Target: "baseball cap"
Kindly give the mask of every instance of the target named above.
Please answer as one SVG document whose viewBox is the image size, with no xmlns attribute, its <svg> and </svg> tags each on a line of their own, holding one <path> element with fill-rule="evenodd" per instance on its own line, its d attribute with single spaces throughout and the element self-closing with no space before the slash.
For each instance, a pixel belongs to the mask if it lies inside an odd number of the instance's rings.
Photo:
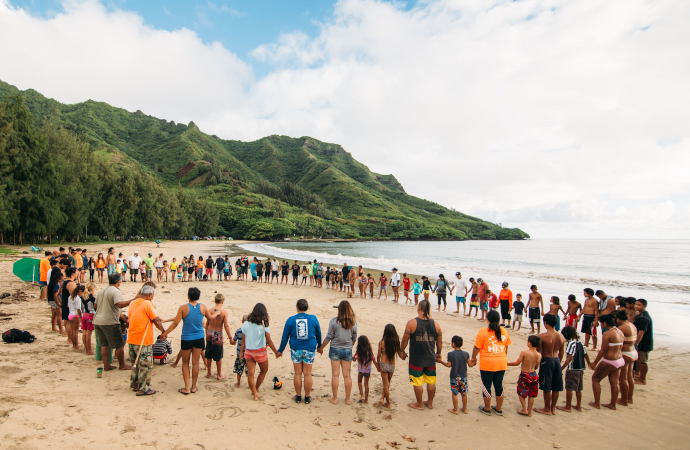
<svg viewBox="0 0 690 450">
<path fill-rule="evenodd" d="M 455 275 L 457 276 L 461 274 L 460 272 L 456 272 Z"/>
</svg>

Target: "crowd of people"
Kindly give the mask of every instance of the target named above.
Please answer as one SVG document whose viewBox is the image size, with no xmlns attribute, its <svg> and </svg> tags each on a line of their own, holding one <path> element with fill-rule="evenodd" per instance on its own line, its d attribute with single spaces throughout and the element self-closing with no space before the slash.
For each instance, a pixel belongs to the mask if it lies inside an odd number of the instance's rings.
<svg viewBox="0 0 690 450">
<path fill-rule="evenodd" d="M 349 295 L 373 298 L 375 286 L 387 297 L 387 286 L 392 287 L 394 302 L 401 302 L 400 286 L 406 303 L 416 307 L 417 316 L 407 322 L 401 339 L 394 324 L 385 325 L 379 344 L 357 333 L 357 316 L 349 300 L 341 301 L 324 337 L 317 317 L 308 313 L 309 303 L 303 298 L 296 302 L 296 314 L 287 319 L 278 348 L 271 338 L 269 314 L 265 304 L 257 303 L 249 314 L 242 316 L 242 326 L 232 333 L 229 313 L 224 308 L 224 295 L 217 294 L 211 307 L 198 302 L 202 293 L 198 287 L 189 287 L 187 302 L 178 308 L 175 318 L 161 320 L 153 303 L 157 281 L 192 282 L 227 281 L 234 275 L 228 257 L 185 257 L 179 262 L 150 254 L 142 260 L 136 251 L 127 259 L 110 248 L 106 256 L 89 257 L 86 249 L 61 249 L 46 253 L 40 264 L 41 297 L 50 305 L 52 329 L 66 336 L 69 343 L 79 349 L 79 329 L 84 350 L 103 362 L 104 370 L 131 370 L 130 386 L 137 396 L 154 395 L 150 384 L 154 360 L 164 365 L 173 351 L 167 336 L 182 323 L 181 344 L 173 368 L 182 360 L 184 387 L 178 391 L 185 396 L 196 392 L 201 360 L 208 376 L 223 380 L 224 339 L 237 346 L 233 370 L 238 388 L 244 373 L 255 401 L 261 398 L 260 389 L 269 371 L 268 349 L 279 359 L 289 344 L 294 371 L 294 402 L 310 404 L 313 385 L 312 369 L 317 353 L 322 355 L 327 346 L 331 367 L 331 403 L 337 404 L 340 379 L 342 374 L 346 405 L 352 402 L 351 365 L 357 363 L 358 402 L 369 403 L 369 381 L 373 366 L 381 376 L 383 389 L 375 407 L 391 408 L 390 387 L 397 359 L 408 360 L 408 374 L 415 398 L 408 406 L 417 410 L 432 409 L 436 391 L 436 364 L 450 367 L 451 413 L 467 413 L 468 369 L 478 364 L 484 401 L 478 408 L 485 415 L 503 415 L 504 377 L 508 366 L 520 366 L 516 392 L 522 405 L 518 413 L 529 417 L 534 412 L 548 415 L 582 409 L 585 369 L 594 370 L 591 378 L 594 401 L 588 404 L 595 408 L 632 404 L 635 384 L 646 384 L 649 354 L 653 349 L 653 330 L 646 299 L 608 296 L 603 290 L 584 289 L 582 304 L 574 294 L 568 296 L 568 303 L 562 306 L 558 297 L 552 295 L 547 309 L 536 285 L 532 285 L 526 302 L 504 282 L 497 296 L 482 278 L 465 280 L 459 271 L 451 283 L 441 274 L 433 286 L 427 276 L 413 280 L 394 269 L 389 280 L 382 272 L 378 281 L 362 269 L 344 265 L 340 271 L 314 261 L 304 265 L 271 259 L 261 260 L 243 255 L 234 262 L 236 280 L 286 284 L 303 285 L 332 289 Z M 447 297 L 455 298 L 456 313 L 474 317 L 488 325 L 476 334 L 471 354 L 463 350 L 464 337 L 455 335 L 450 340 L 452 350 L 443 357 L 442 326 L 432 318 L 431 293 L 437 294 L 437 311 L 446 311 Z M 526 309 L 531 328 L 527 344 L 514 362 L 508 362 L 508 349 L 512 344 L 508 330 L 520 329 Z M 122 282 L 136 282 L 139 274 L 144 284 L 132 300 L 124 300 L 119 288 Z M 601 404 L 601 380 L 609 379 L 611 395 L 609 403 Z M 545 406 L 532 409 L 540 389 Z M 561 391 L 566 390 L 565 405 L 557 405 Z M 108 285 L 98 291 L 97 284 L 106 276 Z M 594 359 L 586 352 L 591 341 Z M 96 352 L 90 342 L 95 331 Z M 131 365 L 125 362 L 125 343 Z M 161 332 L 154 340 L 154 327 Z"/>
</svg>

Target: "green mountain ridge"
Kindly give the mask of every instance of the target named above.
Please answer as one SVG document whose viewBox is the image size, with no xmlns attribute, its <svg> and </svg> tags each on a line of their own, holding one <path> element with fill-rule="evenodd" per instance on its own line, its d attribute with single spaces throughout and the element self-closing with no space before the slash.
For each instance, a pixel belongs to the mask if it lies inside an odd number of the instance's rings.
<svg viewBox="0 0 690 450">
<path fill-rule="evenodd" d="M 90 152 L 114 166 L 125 166 L 145 173 L 173 192 L 184 192 L 198 196 L 212 205 L 219 217 L 216 233 L 250 239 L 277 239 L 290 236 L 360 239 L 524 239 L 530 237 L 521 230 L 505 228 L 407 194 L 401 184 L 392 174 L 376 174 L 337 144 L 325 143 L 309 137 L 294 138 L 274 135 L 249 142 L 226 140 L 204 133 L 192 122 L 186 125 L 149 116 L 140 111 L 132 112 L 93 100 L 67 105 L 45 97 L 33 90 L 22 91 L 0 80 L 0 101 L 6 101 L 20 94 L 31 112 L 36 127 L 54 126 L 65 130 L 78 139 L 89 144 Z M 169 230 L 157 229 L 151 233 L 172 234 Z"/>
</svg>

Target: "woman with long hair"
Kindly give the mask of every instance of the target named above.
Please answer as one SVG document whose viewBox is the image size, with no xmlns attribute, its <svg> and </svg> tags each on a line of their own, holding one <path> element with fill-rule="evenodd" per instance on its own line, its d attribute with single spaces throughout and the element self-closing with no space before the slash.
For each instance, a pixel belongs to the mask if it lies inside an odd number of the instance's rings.
<svg viewBox="0 0 690 450">
<path fill-rule="evenodd" d="M 490 416 L 494 411 L 498 416 L 503 416 L 502 407 L 504 398 L 503 393 L 503 380 L 507 366 L 507 353 L 511 340 L 506 330 L 500 326 L 501 316 L 498 311 L 489 311 L 486 317 L 489 323 L 487 328 L 481 329 L 477 334 L 472 354 L 471 362 L 476 364 L 478 353 L 480 357 L 480 373 L 483 386 L 484 405 L 479 407 L 480 412 Z M 495 391 L 496 405 L 491 407 L 492 389 L 492 384 Z"/>
<path fill-rule="evenodd" d="M 269 317 L 266 307 L 263 303 L 257 303 L 241 328 L 243 335 L 241 350 L 241 354 L 243 354 L 247 365 L 248 377 L 248 383 L 255 400 L 259 400 L 262 396 L 257 392 L 267 374 L 268 366 L 268 357 L 266 347 L 268 346 L 274 353 L 277 359 L 280 355 L 270 338 Z M 257 363 L 259 366 L 260 372 L 256 379 L 254 379 L 255 371 Z"/>
<path fill-rule="evenodd" d="M 341 370 L 344 378 L 345 398 L 345 403 L 349 405 L 351 402 L 351 397 L 352 382 L 350 374 L 353 355 L 352 349 L 357 339 L 357 329 L 356 316 L 349 302 L 345 300 L 339 303 L 337 317 L 332 318 L 329 324 L 328 333 L 323 343 L 317 350 L 321 355 L 325 346 L 330 343 L 329 356 L 332 372 L 331 384 L 333 396 L 329 398 L 330 403 L 337 404 L 337 396 L 339 384 L 339 378 Z"/>
</svg>

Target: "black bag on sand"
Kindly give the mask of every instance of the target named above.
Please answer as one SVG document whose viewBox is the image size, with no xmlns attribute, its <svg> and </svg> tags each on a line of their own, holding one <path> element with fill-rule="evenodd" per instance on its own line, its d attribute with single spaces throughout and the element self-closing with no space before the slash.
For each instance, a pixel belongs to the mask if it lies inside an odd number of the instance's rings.
<svg viewBox="0 0 690 450">
<path fill-rule="evenodd" d="M 31 334 L 27 331 L 16 329 L 10 329 L 2 334 L 2 340 L 6 343 L 31 343 L 35 341 L 36 337 Z"/>
</svg>

